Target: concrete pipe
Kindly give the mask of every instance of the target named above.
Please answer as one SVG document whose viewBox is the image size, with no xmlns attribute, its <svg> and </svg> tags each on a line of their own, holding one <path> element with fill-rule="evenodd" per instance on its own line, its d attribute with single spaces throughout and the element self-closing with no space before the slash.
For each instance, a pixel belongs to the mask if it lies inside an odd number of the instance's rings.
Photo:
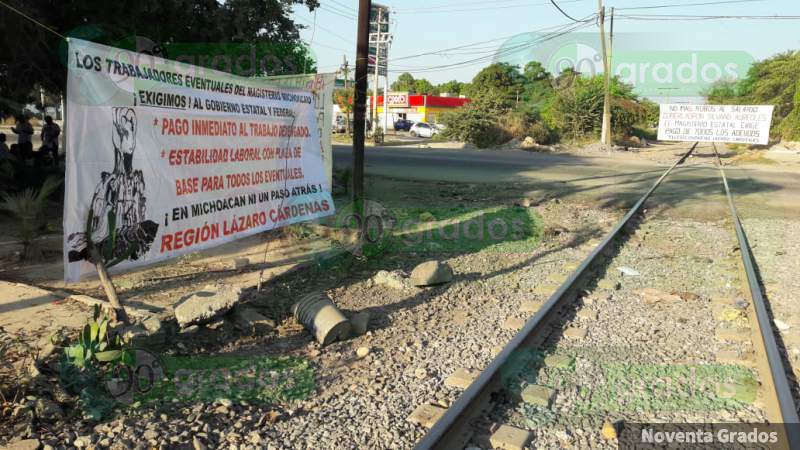
<svg viewBox="0 0 800 450">
<path fill-rule="evenodd" d="M 351 324 L 325 293 L 315 293 L 304 296 L 292 306 L 292 312 L 295 318 L 307 329 L 312 333 L 320 344 L 327 345 L 337 340 L 344 340 L 349 336 L 351 328 Z"/>
</svg>

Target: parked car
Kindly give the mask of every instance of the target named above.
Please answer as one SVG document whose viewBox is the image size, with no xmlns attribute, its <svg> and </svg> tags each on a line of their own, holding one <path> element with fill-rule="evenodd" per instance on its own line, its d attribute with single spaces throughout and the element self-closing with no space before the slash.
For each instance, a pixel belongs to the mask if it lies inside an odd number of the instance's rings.
<svg viewBox="0 0 800 450">
<path fill-rule="evenodd" d="M 398 120 L 394 122 L 394 127 L 395 131 L 409 131 L 415 122 L 410 120 L 404 119 L 398 119 Z"/>
<path fill-rule="evenodd" d="M 412 125 L 409 131 L 409 135 L 416 137 L 416 136 L 429 138 L 436 134 L 438 134 L 440 131 L 436 126 L 425 122 L 417 122 Z"/>
</svg>

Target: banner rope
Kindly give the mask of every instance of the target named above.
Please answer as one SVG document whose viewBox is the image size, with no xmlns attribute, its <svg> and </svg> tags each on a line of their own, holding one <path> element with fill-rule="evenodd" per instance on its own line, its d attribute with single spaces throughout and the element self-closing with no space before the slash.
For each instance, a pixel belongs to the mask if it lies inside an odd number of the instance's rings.
<svg viewBox="0 0 800 450">
<path fill-rule="evenodd" d="M 36 25 L 48 31 L 65 40 L 65 41 L 69 41 L 69 38 L 63 35 L 57 31 L 40 22 L 1 0 L 0 1 L 0 5 L 4 6 L 13 12 L 27 19 Z"/>
</svg>

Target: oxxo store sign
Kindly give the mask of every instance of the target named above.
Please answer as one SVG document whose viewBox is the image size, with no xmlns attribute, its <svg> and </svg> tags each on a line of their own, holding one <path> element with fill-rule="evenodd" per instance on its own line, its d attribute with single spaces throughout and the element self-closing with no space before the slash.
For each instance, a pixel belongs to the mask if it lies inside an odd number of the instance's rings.
<svg viewBox="0 0 800 450">
<path fill-rule="evenodd" d="M 389 93 L 387 100 L 387 105 L 390 107 L 409 107 L 409 95 L 406 91 L 405 93 Z"/>
<path fill-rule="evenodd" d="M 386 97 L 386 104 L 390 118 L 391 123 L 399 119 L 406 119 L 418 122 L 437 122 L 441 113 L 446 112 L 465 105 L 471 99 L 456 97 L 447 97 L 428 95 L 418 95 L 405 92 L 390 92 Z M 384 96 L 378 96 L 377 101 L 378 107 L 377 109 L 379 117 L 383 114 L 384 106 Z M 372 97 L 370 97 L 370 105 L 371 107 Z"/>
</svg>

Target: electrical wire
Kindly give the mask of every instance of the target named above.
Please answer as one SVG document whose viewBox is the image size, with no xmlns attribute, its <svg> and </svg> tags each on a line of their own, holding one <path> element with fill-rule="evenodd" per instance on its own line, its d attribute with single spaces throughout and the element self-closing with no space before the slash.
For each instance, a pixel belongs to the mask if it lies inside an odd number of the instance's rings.
<svg viewBox="0 0 800 450">
<path fill-rule="evenodd" d="M 446 10 L 444 12 L 451 12 L 460 11 L 466 6 L 473 8 L 473 5 L 481 5 L 482 7 L 475 10 L 487 10 L 502 9 L 512 7 L 547 6 L 550 6 L 550 2 L 538 2 L 534 3 L 524 0 L 505 0 L 485 1 L 476 1 L 427 6 L 425 7 L 414 7 L 406 9 L 401 8 L 395 11 L 402 14 L 414 13 L 421 13 L 440 12 L 436 10 Z M 584 2 L 588 0 L 565 0 L 561 3 L 573 3 Z M 523 2 L 522 4 L 513 5 L 485 6 L 490 4 L 494 5 L 504 3 L 518 3 Z"/>
<path fill-rule="evenodd" d="M 563 15 L 568 18 L 574 22 L 580 22 L 580 21 L 574 18 L 565 12 L 555 1 L 556 0 L 550 0 L 550 3 Z"/>
<path fill-rule="evenodd" d="M 520 44 L 494 52 L 493 54 L 454 63 L 421 68 L 416 69 L 416 72 L 431 72 L 451 68 L 468 66 L 487 62 L 502 56 L 513 54 L 531 47 L 570 33 L 594 25 L 590 23 L 581 21 L 575 24 L 570 24 L 561 30 L 542 37 L 533 41 Z M 388 71 L 394 73 L 404 71 L 401 69 Z"/>
<path fill-rule="evenodd" d="M 348 5 L 345 4 L 337 0 L 329 0 L 333 3 L 345 10 L 353 12 L 357 12 L 357 8 L 353 8 L 352 6 Z"/>
<path fill-rule="evenodd" d="M 614 17 L 626 20 L 655 21 L 661 20 L 666 21 L 674 20 L 691 21 L 716 20 L 799 20 L 800 16 L 795 15 L 791 16 L 787 15 L 782 16 L 780 15 L 666 15 L 668 14 L 661 15 L 657 14 L 649 15 L 623 15 L 621 14 Z"/>
<path fill-rule="evenodd" d="M 499 41 L 507 40 L 520 34 L 519 32 L 514 34 L 488 40 L 471 43 L 417 54 L 408 55 L 392 58 L 392 61 L 398 61 L 417 58 L 430 55 L 447 56 L 453 54 L 453 50 L 458 50 L 470 48 L 489 48 L 489 47 L 475 47 L 481 45 Z M 554 30 L 558 31 L 559 30 L 566 26 L 570 26 L 573 24 L 561 24 L 559 25 L 551 26 L 529 31 L 526 33 L 536 33 Z M 597 14 L 592 14 L 581 19 L 583 21 L 591 21 Z M 458 53 L 461 54 L 469 54 L 469 52 Z M 496 47 L 491 47 L 493 51 Z"/>
<path fill-rule="evenodd" d="M 716 1 L 697 3 L 671 4 L 654 5 L 648 6 L 624 7 L 618 7 L 614 9 L 617 11 L 637 10 L 652 9 L 670 8 L 679 7 L 691 7 L 700 6 L 719 5 L 726 4 L 747 3 L 762 2 L 767 0 L 727 0 L 725 1 Z"/>
<path fill-rule="evenodd" d="M 327 12 L 338 16 L 352 21 L 356 21 L 358 19 L 354 15 L 340 10 L 333 7 L 329 5 L 322 5 L 320 9 Z"/>
<path fill-rule="evenodd" d="M 505 9 L 522 8 L 528 8 L 534 6 L 549 6 L 551 3 L 543 3 L 527 3 L 501 6 L 485 7 L 458 8 L 454 9 L 440 9 L 436 7 L 423 8 L 419 9 L 401 10 L 397 11 L 397 14 L 430 14 L 451 13 L 474 12 L 492 11 Z M 585 1 L 587 0 L 566 0 L 561 3 L 576 3 Z M 485 4 L 485 2 L 477 2 L 480 4 Z M 467 5 L 470 3 L 465 3 L 461 5 Z"/>
<path fill-rule="evenodd" d="M 330 34 L 338 38 L 348 44 L 355 46 L 357 44 L 351 40 L 346 38 L 331 30 L 320 25 L 316 25 L 317 28 Z M 309 25 L 313 25 L 312 22 L 296 14 L 295 15 L 295 19 L 299 20 Z"/>
</svg>

